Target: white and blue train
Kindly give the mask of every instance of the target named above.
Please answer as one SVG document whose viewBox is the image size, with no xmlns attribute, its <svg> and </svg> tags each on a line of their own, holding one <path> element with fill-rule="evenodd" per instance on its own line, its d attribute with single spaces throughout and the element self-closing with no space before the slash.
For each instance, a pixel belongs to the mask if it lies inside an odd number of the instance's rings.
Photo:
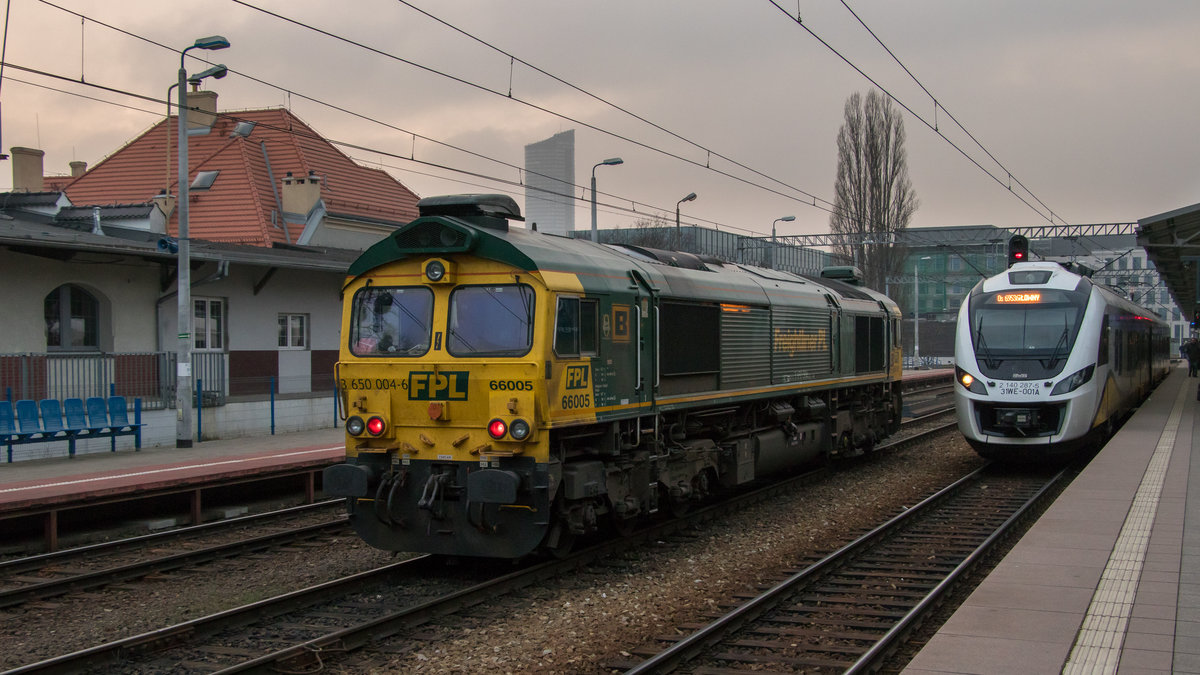
<svg viewBox="0 0 1200 675">
<path fill-rule="evenodd" d="M 1169 325 L 1148 310 L 1108 288 L 1052 262 L 1011 262 L 1024 259 L 1024 248 L 1015 256 L 1010 251 L 1010 269 L 977 284 L 959 310 L 955 346 L 956 380 L 955 392 L 958 426 L 975 451 L 987 458 L 1025 462 L 1068 456 L 1087 446 L 1102 442 L 1131 410 L 1138 406 L 1168 373 L 1170 353 Z"/>
</svg>

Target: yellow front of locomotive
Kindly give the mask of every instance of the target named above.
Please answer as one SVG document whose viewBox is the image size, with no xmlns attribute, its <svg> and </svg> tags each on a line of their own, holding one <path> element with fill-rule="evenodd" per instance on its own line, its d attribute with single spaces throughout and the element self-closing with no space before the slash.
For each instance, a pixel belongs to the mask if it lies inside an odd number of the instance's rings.
<svg viewBox="0 0 1200 675">
<path fill-rule="evenodd" d="M 347 460 L 325 472 L 326 493 L 347 497 L 351 522 L 369 544 L 387 550 L 514 558 L 532 551 L 548 537 L 555 466 L 549 464 L 546 396 L 549 310 L 545 286 L 536 275 L 500 261 L 462 254 L 411 256 L 380 266 L 353 280 L 346 288 L 342 327 L 343 343 L 337 371 L 340 404 L 345 418 Z"/>
</svg>

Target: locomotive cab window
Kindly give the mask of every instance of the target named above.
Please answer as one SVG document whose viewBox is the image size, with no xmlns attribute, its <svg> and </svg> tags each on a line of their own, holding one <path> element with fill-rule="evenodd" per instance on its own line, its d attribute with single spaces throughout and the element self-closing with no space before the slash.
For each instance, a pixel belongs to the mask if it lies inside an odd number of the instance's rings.
<svg viewBox="0 0 1200 675">
<path fill-rule="evenodd" d="M 598 354 L 598 304 L 596 300 L 571 297 L 559 297 L 556 315 L 554 350 L 556 355 L 563 357 L 594 356 Z"/>
<path fill-rule="evenodd" d="M 380 287 L 372 286 L 358 290 L 353 299 L 349 341 L 351 352 L 357 356 L 420 356 L 429 350 L 432 318 L 433 294 L 427 287 Z"/>
<path fill-rule="evenodd" d="M 532 345 L 534 317 L 534 291 L 530 286 L 518 284 L 486 286 L 461 286 L 451 294 L 447 346 L 453 356 L 522 356 L 529 352 Z"/>
</svg>

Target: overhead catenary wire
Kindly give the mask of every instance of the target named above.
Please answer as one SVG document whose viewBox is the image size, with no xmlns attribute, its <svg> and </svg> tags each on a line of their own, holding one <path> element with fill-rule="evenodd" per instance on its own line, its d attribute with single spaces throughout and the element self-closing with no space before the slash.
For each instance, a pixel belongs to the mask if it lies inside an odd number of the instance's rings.
<svg viewBox="0 0 1200 675">
<path fill-rule="evenodd" d="M 999 167 L 1005 172 L 1008 178 L 1012 179 L 1036 201 L 1052 215 L 1051 222 L 1056 215 L 1052 209 L 1047 205 L 1023 183 L 1013 175 L 1009 169 L 998 159 L 947 109 L 939 101 L 928 89 L 849 5 L 845 0 L 840 0 L 842 4 L 859 23 L 909 76 L 933 102 L 935 119 L 933 125 L 934 131 L 941 135 L 937 123 L 937 112 L 939 108 L 945 113 L 947 117 Z M 1059 217 L 1060 221 L 1066 224 L 1065 220 Z"/>
<path fill-rule="evenodd" d="M 751 169 L 755 173 L 801 194 L 804 199 L 758 183 L 712 166 L 710 161 L 701 162 L 599 126 L 518 97 L 509 92 L 501 91 L 404 58 L 284 15 L 256 6 L 244 0 L 229 0 L 234 3 L 325 36 L 368 51 L 479 90 L 511 101 L 638 147 L 699 168 L 703 168 L 725 177 L 803 204 L 831 212 L 835 208 L 832 202 Z M 696 147 L 705 150 L 706 154 L 718 156 L 740 167 L 746 167 L 692 141 L 686 141 Z M 827 203 L 829 208 L 817 206 L 817 201 Z M 497 49 L 514 61 L 519 59 Z M 584 91 L 559 79 L 555 79 L 578 90 Z M 554 77 L 539 68 L 538 71 Z M 589 94 L 598 100 L 604 100 Z"/>
<path fill-rule="evenodd" d="M 342 140 L 332 139 L 315 134 L 305 134 L 295 129 L 259 122 L 262 127 L 300 137 L 322 140 L 338 147 L 371 153 L 493 182 L 499 184 L 545 193 L 550 196 L 565 197 L 577 201 L 584 201 L 573 193 L 584 188 L 580 185 L 572 185 L 572 194 L 567 194 L 524 184 L 519 181 L 411 157 L 388 151 Z M 92 82 L 82 82 L 69 76 L 47 72 L 19 64 L 0 62 L 0 67 L 6 66 L 23 72 L 68 82 L 171 107 L 178 107 L 174 102 Z M 24 84 L 152 115 L 158 117 L 162 113 L 154 111 L 14 78 L 10 76 L 10 80 Z M 670 208 L 617 197 L 632 204 L 629 208 L 605 203 L 606 212 L 645 216 L 648 212 L 637 211 L 638 204 L 647 209 L 665 214 Z M 698 223 L 707 223 L 715 228 L 730 231 L 741 231 L 758 234 L 751 230 L 703 218 L 691 218 Z M 246 120 L 236 113 L 218 112 L 217 116 L 237 122 Z M 388 164 L 388 168 L 405 170 L 398 166 Z M 546 177 L 542 174 L 533 174 Z"/>
<path fill-rule="evenodd" d="M 798 15 L 794 16 L 776 0 L 766 0 L 870 83 L 881 91 L 890 99 L 944 140 L 962 156 L 1040 216 L 1053 224 L 1057 215 L 1047 208 L 1048 215 L 1014 190 L 956 143 L 940 131 L 937 127 L 914 110 L 868 74 L 832 45 L 812 30 Z M 1011 173 L 1005 171 L 1011 178 Z"/>
<path fill-rule="evenodd" d="M 616 133 L 498 91 L 411 61 L 268 10 L 264 10 L 241 0 L 230 0 L 236 3 L 293 24 L 371 52 L 504 98 L 668 157 L 794 201 L 831 213 L 835 210 L 831 203 L 807 193 L 797 197 L 709 165 Z M 493 162 L 523 173 L 525 168 L 418 133 L 297 91 L 231 68 L 228 72 L 237 74 L 249 80 L 316 104 L 470 156 Z M 177 49 L 155 40 L 61 6 L 49 0 L 37 0 L 42 4 L 168 51 L 179 53 Z M 665 214 L 671 210 L 615 195 L 604 193 L 619 200 L 642 205 Z M 693 218 L 700 222 L 707 222 L 717 227 L 757 232 L 746 228 Z M 59 78 L 82 84 L 88 83 L 70 78 Z"/>
<path fill-rule="evenodd" d="M 379 55 L 495 95 L 504 97 L 542 112 L 624 141 L 697 167 L 701 167 L 720 175 L 830 213 L 835 213 L 839 210 L 833 203 L 756 170 L 684 137 L 589 92 L 466 32 L 402 0 L 398 1 L 415 10 L 504 55 L 510 60 L 510 64 L 518 62 L 561 83 L 585 94 L 697 148 L 705 151 L 706 157 L 703 163 L 602 128 L 527 101 L 512 96 L 511 92 L 501 92 L 395 55 L 269 10 L 262 9 L 244 0 L 230 0 L 240 5 L 268 15 Z M 314 103 L 412 136 L 413 140 L 420 139 L 522 172 L 525 168 L 457 146 L 443 142 L 321 100 L 237 71 L 231 71 L 256 82 L 288 93 L 289 100 L 293 94 Z M 803 199 L 711 166 L 712 155 L 803 195 Z M 40 0 L 43 4 L 80 17 L 82 21 L 89 21 L 129 36 L 177 53 L 177 50 L 153 40 L 59 6 L 48 0 Z M 988 171 L 950 140 L 945 139 L 965 157 L 990 176 Z M 632 212 L 641 214 L 635 208 L 640 202 L 608 193 L 603 193 L 610 197 L 629 202 L 635 207 Z M 885 93 L 928 126 L 927 122 L 884 89 Z M 645 204 L 649 208 L 664 213 L 670 209 Z M 874 81 L 854 65 L 849 64 L 869 80 Z M 814 34 L 812 35 L 836 53 L 830 46 Z M 723 225 L 728 229 L 744 229 L 735 226 Z M 410 156 L 402 159 L 414 160 L 416 156 Z M 705 220 L 720 228 L 719 223 Z M 1029 206 L 1028 201 L 1014 194 Z M 453 167 L 444 167 L 453 171 Z M 1054 216 L 1051 211 L 1051 223 Z M 574 186 L 582 190 L 582 186 Z"/>
<path fill-rule="evenodd" d="M 400 4 L 404 5 L 419 13 L 468 38 L 567 87 L 689 145 L 704 152 L 708 155 L 717 157 L 759 176 L 795 191 L 809 198 L 834 206 L 832 202 L 764 173 L 726 155 L 671 130 L 603 97 L 593 93 L 497 46 L 414 5 L 406 0 L 395 0 Z M 233 0 L 239 3 L 243 0 Z M 710 163 L 706 161 L 705 167 Z"/>
</svg>

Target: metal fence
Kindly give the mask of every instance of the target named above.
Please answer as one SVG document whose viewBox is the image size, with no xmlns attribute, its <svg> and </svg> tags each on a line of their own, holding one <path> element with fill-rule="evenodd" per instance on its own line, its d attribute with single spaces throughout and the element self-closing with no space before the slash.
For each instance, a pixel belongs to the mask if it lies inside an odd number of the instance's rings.
<svg viewBox="0 0 1200 675">
<path fill-rule="evenodd" d="M 114 395 L 141 398 L 144 410 L 175 407 L 175 390 L 176 354 L 171 352 L 109 353 L 49 353 L 0 354 L 0 395 L 12 399 L 59 399 Z M 224 405 L 228 393 L 228 354 L 212 352 L 193 352 L 192 357 L 193 378 L 203 384 L 202 406 Z"/>
</svg>

